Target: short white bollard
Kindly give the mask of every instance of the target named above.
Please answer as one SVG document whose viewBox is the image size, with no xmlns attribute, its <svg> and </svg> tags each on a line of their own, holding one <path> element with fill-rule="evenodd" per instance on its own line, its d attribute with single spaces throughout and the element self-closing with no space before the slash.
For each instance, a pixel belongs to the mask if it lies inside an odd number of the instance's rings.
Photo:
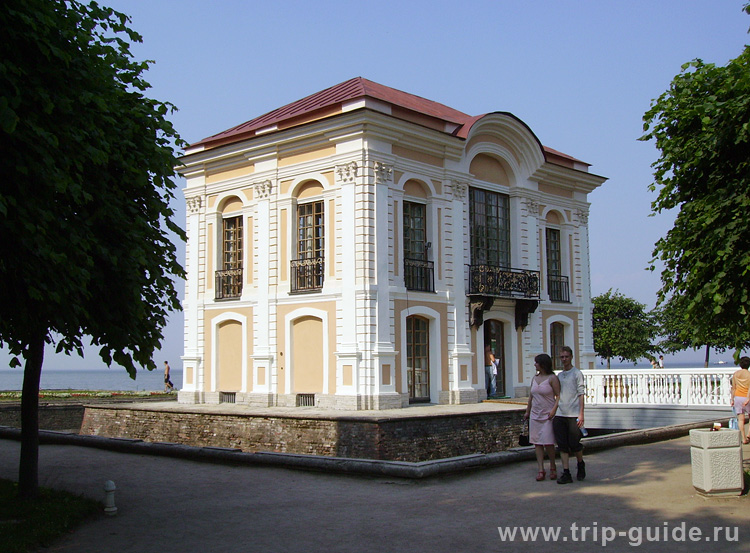
<svg viewBox="0 0 750 553">
<path fill-rule="evenodd" d="M 115 493 L 116 487 L 114 482 L 110 480 L 107 480 L 104 485 L 105 496 L 104 503 L 105 506 L 104 511 L 106 515 L 112 516 L 116 515 L 117 511 L 117 507 L 115 505 Z"/>
</svg>

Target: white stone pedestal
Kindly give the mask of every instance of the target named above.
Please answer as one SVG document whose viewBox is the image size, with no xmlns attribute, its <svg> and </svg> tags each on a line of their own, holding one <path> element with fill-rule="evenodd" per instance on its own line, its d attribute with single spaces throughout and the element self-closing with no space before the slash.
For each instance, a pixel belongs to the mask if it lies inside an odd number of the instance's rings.
<svg viewBox="0 0 750 553">
<path fill-rule="evenodd" d="M 741 495 L 744 485 L 742 448 L 739 430 L 731 430 L 727 428 L 722 428 L 717 431 L 706 429 L 696 429 L 690 430 L 692 474 L 692 482 L 697 491 L 708 496 Z"/>
</svg>

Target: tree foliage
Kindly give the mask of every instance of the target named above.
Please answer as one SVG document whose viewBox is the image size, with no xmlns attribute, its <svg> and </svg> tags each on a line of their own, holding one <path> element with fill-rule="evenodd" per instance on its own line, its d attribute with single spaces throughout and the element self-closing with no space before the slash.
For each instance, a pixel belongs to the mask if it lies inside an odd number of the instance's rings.
<svg viewBox="0 0 750 553">
<path fill-rule="evenodd" d="M 730 347 L 740 350 L 750 344 L 747 332 L 741 332 L 747 323 L 750 294 L 750 45 L 740 55 L 721 67 L 698 59 L 684 65 L 681 73 L 674 78 L 669 89 L 654 101 L 644 117 L 644 140 L 654 140 L 661 156 L 654 164 L 654 182 L 649 188 L 658 191 L 658 197 L 652 204 L 653 213 L 674 209 L 678 210 L 673 228 L 655 244 L 653 264 L 662 261 L 660 303 L 671 302 L 689 326 L 689 332 L 683 332 L 680 341 Z M 743 9 L 750 14 L 750 4 Z"/>
<path fill-rule="evenodd" d="M 593 314 L 593 324 L 594 348 L 598 356 L 607 360 L 608 369 L 610 364 L 611 358 L 616 357 L 623 361 L 631 361 L 635 363 L 638 359 L 649 356 L 657 350 L 653 344 L 658 331 L 658 326 L 653 315 L 646 310 L 646 306 L 618 292 L 610 290 L 591 299 L 594 305 Z"/>
<path fill-rule="evenodd" d="M 703 330 L 698 330 L 691 318 L 685 313 L 683 298 L 678 296 L 670 298 L 656 310 L 656 316 L 660 331 L 660 339 L 658 345 L 659 351 L 672 353 L 688 349 L 696 350 L 700 348 L 705 348 L 705 366 L 708 366 L 711 348 L 720 352 L 731 348 L 740 334 L 743 341 L 750 341 L 750 327 L 745 326 L 730 330 L 722 327 L 713 327 L 708 334 Z"/>
<path fill-rule="evenodd" d="M 133 376 L 137 366 L 153 369 L 152 353 L 159 347 L 169 311 L 180 309 L 173 278 L 183 274 L 167 230 L 184 238 L 184 232 L 172 222 L 172 208 L 175 147 L 182 143 L 167 117 L 174 106 L 148 98 L 142 93 L 150 87 L 141 77 L 149 63 L 135 61 L 128 47 L 142 38 L 128 27 L 127 16 L 93 3 L 85 5 L 73 0 L 9 0 L 0 12 L 0 145 L 4 161 L 0 166 L 0 286 L 4 295 L 0 307 L 0 343 L 25 360 L 22 408 L 23 429 L 20 481 L 22 494 L 33 495 L 36 489 L 37 424 L 36 411 L 44 344 L 54 341 L 59 352 L 82 354 L 82 337 L 88 335 L 106 364 L 119 363 Z M 24 462 L 34 466 L 25 471 Z"/>
</svg>

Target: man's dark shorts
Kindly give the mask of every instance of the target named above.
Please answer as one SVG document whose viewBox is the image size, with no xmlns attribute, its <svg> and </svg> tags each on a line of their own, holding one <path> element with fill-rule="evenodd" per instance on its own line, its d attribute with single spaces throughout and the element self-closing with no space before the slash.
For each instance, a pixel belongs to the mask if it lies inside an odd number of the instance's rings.
<svg viewBox="0 0 750 553">
<path fill-rule="evenodd" d="M 553 430 L 556 442 L 560 451 L 571 454 L 581 451 L 583 448 L 581 444 L 581 432 L 577 425 L 577 417 L 569 417 L 555 416 L 553 420 Z"/>
</svg>

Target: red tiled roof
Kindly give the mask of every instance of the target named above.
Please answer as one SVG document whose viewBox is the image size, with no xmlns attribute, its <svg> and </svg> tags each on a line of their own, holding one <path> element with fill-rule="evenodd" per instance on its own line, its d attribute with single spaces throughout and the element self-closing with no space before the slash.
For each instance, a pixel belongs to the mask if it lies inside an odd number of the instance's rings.
<svg viewBox="0 0 750 553">
<path fill-rule="evenodd" d="M 274 110 L 256 118 L 190 145 L 190 147 L 202 146 L 209 148 L 253 137 L 257 131 L 284 123 L 292 123 L 294 119 L 300 119 L 351 101 L 368 97 L 459 126 L 452 134 L 465 139 L 474 123 L 485 115 L 471 116 L 437 102 L 379 84 L 361 77 L 357 77 L 318 92 Z M 574 158 L 543 146 L 545 152 L 568 160 L 580 162 Z"/>
<path fill-rule="evenodd" d="M 456 124 L 463 124 L 470 116 L 444 105 L 370 81 L 361 77 L 357 77 L 306 97 L 222 132 L 199 141 L 191 146 L 203 145 L 209 147 L 218 142 L 223 143 L 234 138 L 240 140 L 254 135 L 256 131 L 299 117 L 340 104 L 362 98 L 369 97 Z"/>
</svg>

